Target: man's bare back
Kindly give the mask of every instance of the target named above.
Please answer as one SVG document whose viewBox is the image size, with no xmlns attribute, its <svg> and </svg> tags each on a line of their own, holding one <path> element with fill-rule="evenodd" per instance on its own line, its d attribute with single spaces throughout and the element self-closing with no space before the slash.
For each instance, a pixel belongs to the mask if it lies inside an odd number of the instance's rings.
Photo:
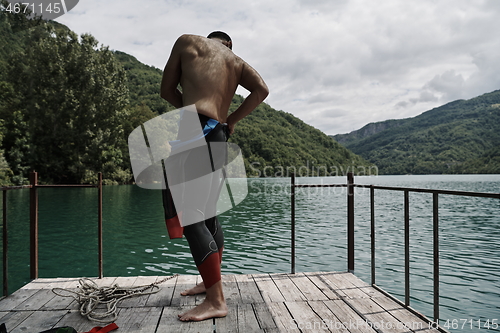
<svg viewBox="0 0 500 333">
<path fill-rule="evenodd" d="M 223 123 L 227 123 L 232 134 L 235 124 L 251 112 L 268 95 L 268 88 L 256 70 L 232 52 L 226 41 L 217 38 L 213 39 L 192 35 L 183 35 L 177 39 L 165 68 L 161 88 L 161 96 L 177 108 L 194 104 L 198 112 Z M 238 84 L 250 91 L 250 95 L 246 98 L 244 102 L 229 118 L 227 114 Z M 177 88 L 179 83 L 182 88 L 182 94 Z"/>
</svg>

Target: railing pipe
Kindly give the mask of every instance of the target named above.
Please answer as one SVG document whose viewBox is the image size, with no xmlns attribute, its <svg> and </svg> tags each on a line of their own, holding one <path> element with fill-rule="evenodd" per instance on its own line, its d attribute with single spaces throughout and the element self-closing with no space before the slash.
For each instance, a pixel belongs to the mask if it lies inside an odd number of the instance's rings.
<svg viewBox="0 0 500 333">
<path fill-rule="evenodd" d="M 38 278 L 38 195 L 37 190 L 38 180 L 38 176 L 37 172 L 33 171 L 30 175 L 30 182 L 31 186 L 30 193 L 30 279 L 34 280 Z"/>
<path fill-rule="evenodd" d="M 3 244 L 3 296 L 8 296 L 8 232 L 7 209 L 7 190 L 5 189 L 1 192 L 3 192 L 3 196 L 2 200 L 3 206 Z"/>
<path fill-rule="evenodd" d="M 438 208 L 439 210 L 438 201 L 438 194 L 436 191 L 433 195 L 433 258 L 433 277 L 434 311 L 434 322 L 439 324 L 439 217 Z"/>
<path fill-rule="evenodd" d="M 376 243 L 375 224 L 375 207 L 374 192 L 374 188 L 370 186 L 370 204 L 371 226 L 371 283 L 373 286 L 376 282 L 376 271 L 375 264 L 376 266 L 375 247 Z"/>
<path fill-rule="evenodd" d="M 409 191 L 405 189 L 404 194 L 404 229 L 405 263 L 405 305 L 408 306 L 410 305 L 410 225 L 409 220 L 410 222 L 409 215 Z"/>
<path fill-rule="evenodd" d="M 98 231 L 98 260 L 99 278 L 103 278 L 103 242 L 102 209 L 102 174 L 100 171 L 98 174 Z"/>
<path fill-rule="evenodd" d="M 347 174 L 348 187 L 347 206 L 347 242 L 348 272 L 354 272 L 355 255 L 354 240 L 354 181 L 354 177 L 352 172 Z"/>
<path fill-rule="evenodd" d="M 295 175 L 293 172 L 291 175 L 291 273 L 295 275 Z"/>
</svg>

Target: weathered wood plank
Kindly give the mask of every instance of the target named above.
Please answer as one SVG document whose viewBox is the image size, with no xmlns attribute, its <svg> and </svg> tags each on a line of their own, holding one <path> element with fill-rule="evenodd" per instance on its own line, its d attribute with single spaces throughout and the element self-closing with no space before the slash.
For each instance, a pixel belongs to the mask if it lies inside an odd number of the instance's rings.
<svg viewBox="0 0 500 333">
<path fill-rule="evenodd" d="M 191 309 L 193 306 L 176 306 L 174 307 L 165 307 L 164 309 L 158 325 L 157 332 L 177 332 L 188 333 L 209 332 L 213 332 L 214 329 L 213 320 L 207 320 L 199 322 L 183 322 L 178 319 L 178 314 L 183 313 Z"/>
<path fill-rule="evenodd" d="M 227 304 L 237 304 L 242 303 L 242 297 L 236 281 L 235 275 L 223 275 L 222 277 L 223 289 L 224 294 Z"/>
<path fill-rule="evenodd" d="M 259 323 L 259 326 L 267 332 L 270 329 L 277 329 L 277 327 L 275 322 L 271 313 L 268 305 L 262 302 L 260 302 L 252 304 L 256 317 Z"/>
<path fill-rule="evenodd" d="M 173 298 L 172 296 L 171 306 L 191 306 L 196 304 L 196 295 L 183 296 L 179 293 L 185 290 L 189 289 L 195 286 L 197 277 L 196 275 L 181 275 L 177 277 L 175 288 L 173 292 Z"/>
<path fill-rule="evenodd" d="M 325 305 L 338 317 L 339 321 L 339 326 L 347 328 L 351 333 L 361 333 L 376 332 L 373 328 L 366 324 L 365 319 L 360 316 L 342 300 L 327 300 L 329 301 L 324 301 Z"/>
<path fill-rule="evenodd" d="M 303 301 L 307 300 L 306 296 L 302 293 L 292 281 L 288 275 L 289 274 L 271 274 L 272 279 L 287 302 L 288 301 Z"/>
<path fill-rule="evenodd" d="M 311 301 L 314 300 L 327 300 L 328 298 L 305 274 L 301 273 L 291 274 L 289 276 L 292 281 L 306 298 L 306 299 Z"/>
<path fill-rule="evenodd" d="M 348 302 L 357 309 L 360 314 L 364 315 L 371 314 L 379 312 L 385 312 L 385 310 L 377 304 L 377 303 L 370 299 L 349 299 Z"/>
<path fill-rule="evenodd" d="M 39 291 L 36 289 L 20 289 L 3 299 L 0 303 L 0 311 L 9 311 L 19 306 L 24 302 L 27 300 L 36 293 Z"/>
<path fill-rule="evenodd" d="M 141 308 L 121 308 L 119 311 L 117 320 L 115 322 L 119 328 L 121 332 L 148 333 L 155 332 L 162 311 L 162 307 L 143 307 Z"/>
<path fill-rule="evenodd" d="M 12 311 L 8 312 L 2 312 L 1 322 L 5 324 L 8 331 L 9 332 L 10 332 L 18 326 L 34 313 L 34 311 Z"/>
<path fill-rule="evenodd" d="M 103 326 L 103 324 L 96 323 L 89 320 L 85 317 L 82 316 L 78 310 L 71 310 L 66 313 L 56 325 L 58 327 L 68 326 L 72 327 L 79 332 L 86 332 L 90 331 L 93 327 L 98 326 Z"/>
<path fill-rule="evenodd" d="M 240 291 L 241 301 L 243 304 L 256 303 L 263 303 L 264 301 L 260 292 L 256 284 L 251 275 L 235 275 L 235 279 L 239 290 Z"/>
<path fill-rule="evenodd" d="M 214 318 L 214 327 L 217 332 L 238 332 L 238 304 L 228 304 L 228 313 L 226 317 L 222 318 Z"/>
<path fill-rule="evenodd" d="M 285 302 L 286 306 L 290 312 L 293 318 L 293 322 L 290 322 L 289 326 L 291 331 L 300 329 L 301 332 L 317 332 L 321 330 L 323 326 L 323 321 L 312 309 L 307 302 L 303 301 L 298 301 L 294 302 Z"/>
<path fill-rule="evenodd" d="M 251 304 L 237 304 L 237 326 L 239 332 L 263 332 L 256 317 L 253 309 Z"/>
<path fill-rule="evenodd" d="M 147 302 L 150 295 L 142 295 L 140 296 L 135 296 L 125 299 L 118 305 L 120 308 L 139 307 L 144 306 Z M 152 284 L 157 280 L 158 276 L 141 276 L 136 279 L 131 287 L 145 287 Z M 145 292 L 150 292 L 152 288 L 148 288 Z"/>
<path fill-rule="evenodd" d="M 262 297 L 265 302 L 284 302 L 285 299 L 269 274 L 259 274 L 257 275 L 253 275 L 253 278 L 259 290 Z"/>
<path fill-rule="evenodd" d="M 350 333 L 348 329 L 342 325 L 342 321 L 327 307 L 323 301 L 309 301 L 308 303 L 316 314 L 322 319 L 322 323 L 325 331 L 328 329 L 333 332 Z"/>
<path fill-rule="evenodd" d="M 177 283 L 177 277 L 174 277 L 166 281 L 165 281 L 158 285 L 160 288 L 159 292 L 154 294 L 150 295 L 147 300 L 145 306 L 170 306 L 173 298 L 173 294 Z M 162 276 L 159 276 L 156 282 L 162 281 L 166 277 Z"/>
<path fill-rule="evenodd" d="M 318 272 L 314 273 L 304 273 L 315 286 L 317 288 L 328 298 L 326 299 L 340 299 L 338 294 L 337 294 L 331 290 L 331 289 L 325 281 L 321 278 L 322 274 L 321 272 Z"/>
<path fill-rule="evenodd" d="M 394 317 L 387 312 L 377 312 L 379 313 L 367 314 L 366 317 L 367 319 L 374 328 L 379 329 L 385 333 L 400 333 L 411 332 L 407 327 Z"/>
<path fill-rule="evenodd" d="M 21 311 L 32 310 L 36 311 L 43 307 L 45 304 L 56 296 L 51 289 L 40 289 L 34 294 L 23 302 L 14 308 L 14 310 Z"/>
<path fill-rule="evenodd" d="M 18 333 L 35 332 L 39 332 L 53 328 L 64 316 L 68 311 L 66 310 L 56 310 L 54 311 L 35 311 L 23 321 L 13 329 L 9 329 L 9 333 Z"/>
<path fill-rule="evenodd" d="M 269 302 L 265 304 L 269 307 L 270 312 L 278 330 L 281 332 L 289 333 L 291 329 L 293 324 L 293 318 L 289 313 L 284 303 L 282 302 Z"/>
</svg>

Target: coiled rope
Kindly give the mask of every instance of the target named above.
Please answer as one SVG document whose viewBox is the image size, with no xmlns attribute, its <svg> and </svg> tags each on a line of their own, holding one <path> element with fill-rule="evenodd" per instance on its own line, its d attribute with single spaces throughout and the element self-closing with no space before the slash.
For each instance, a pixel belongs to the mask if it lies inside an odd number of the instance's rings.
<svg viewBox="0 0 500 333">
<path fill-rule="evenodd" d="M 63 297 L 71 297 L 79 303 L 81 315 L 93 321 L 101 323 L 109 323 L 115 321 L 118 315 L 117 310 L 118 303 L 127 298 L 146 295 L 150 295 L 159 292 L 158 285 L 179 275 L 177 274 L 165 278 L 157 282 L 147 285 L 132 287 L 121 287 L 117 284 L 110 287 L 99 287 L 93 280 L 86 278 L 79 279 L 79 285 L 77 291 L 69 289 L 59 288 L 53 288 L 52 292 L 57 295 Z"/>
</svg>

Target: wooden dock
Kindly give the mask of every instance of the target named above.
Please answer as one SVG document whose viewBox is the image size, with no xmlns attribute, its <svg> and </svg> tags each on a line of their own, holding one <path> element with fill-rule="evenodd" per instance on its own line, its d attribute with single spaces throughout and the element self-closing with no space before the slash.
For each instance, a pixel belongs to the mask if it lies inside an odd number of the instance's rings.
<svg viewBox="0 0 500 333">
<path fill-rule="evenodd" d="M 223 284 L 229 312 L 225 318 L 211 319 L 200 322 L 182 322 L 177 319 L 177 314 L 191 308 L 203 301 L 205 295 L 181 296 L 180 292 L 193 286 L 201 277 L 193 275 L 181 275 L 160 284 L 160 291 L 155 294 L 125 299 L 119 306 L 118 318 L 115 322 L 119 328 L 116 333 L 213 332 L 350 332 L 388 332 L 392 333 L 415 332 L 440 332 L 387 296 L 350 273 L 319 272 L 313 273 L 278 274 L 223 275 Z M 90 321 L 80 315 L 77 304 L 73 299 L 56 296 L 51 288 L 77 288 L 79 278 L 59 278 L 54 279 L 37 279 L 0 301 L 0 323 L 5 323 L 9 333 L 34 333 L 60 326 L 72 326 L 79 332 L 89 331 L 92 327 L 105 325 Z M 110 286 L 117 284 L 121 287 L 147 285 L 165 278 L 160 276 L 142 277 L 109 277 L 94 280 L 100 286 Z"/>
</svg>

